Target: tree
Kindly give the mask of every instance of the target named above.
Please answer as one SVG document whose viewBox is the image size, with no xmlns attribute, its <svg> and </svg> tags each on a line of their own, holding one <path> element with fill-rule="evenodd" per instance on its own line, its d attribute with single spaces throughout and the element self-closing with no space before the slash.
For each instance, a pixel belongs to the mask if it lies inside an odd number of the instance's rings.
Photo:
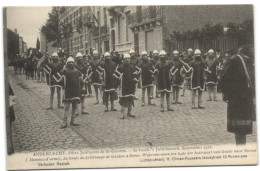
<svg viewBox="0 0 260 171">
<path fill-rule="evenodd" d="M 55 41 L 59 42 L 60 39 L 59 26 L 60 23 L 59 22 L 58 16 L 60 11 L 60 7 L 53 7 L 51 11 L 48 15 L 49 15 L 49 17 L 46 22 L 41 28 L 41 32 L 45 35 L 47 42 Z"/>
</svg>

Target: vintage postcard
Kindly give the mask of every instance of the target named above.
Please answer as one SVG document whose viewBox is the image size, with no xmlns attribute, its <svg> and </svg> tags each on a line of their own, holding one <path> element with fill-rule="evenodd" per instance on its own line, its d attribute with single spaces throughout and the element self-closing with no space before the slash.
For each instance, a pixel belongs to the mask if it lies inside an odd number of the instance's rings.
<svg viewBox="0 0 260 171">
<path fill-rule="evenodd" d="M 6 107 L 7 170 L 36 169 L 103 168 L 128 167 L 198 166 L 227 165 L 258 165 L 258 159 L 255 87 L 254 18 L 254 6 L 250 4 L 238 5 L 145 5 L 93 6 L 3 7 L 5 79 Z"/>
</svg>

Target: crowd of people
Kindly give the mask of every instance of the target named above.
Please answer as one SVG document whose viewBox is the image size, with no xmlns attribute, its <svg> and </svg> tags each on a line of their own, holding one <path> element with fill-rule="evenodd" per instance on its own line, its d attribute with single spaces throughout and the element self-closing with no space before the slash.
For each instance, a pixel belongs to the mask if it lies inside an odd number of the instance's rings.
<svg viewBox="0 0 260 171">
<path fill-rule="evenodd" d="M 228 131 L 235 133 L 238 144 L 245 142 L 245 135 L 252 133 L 252 125 L 253 115 L 247 114 L 253 111 L 254 84 L 251 80 L 254 75 L 248 73 L 248 68 L 253 68 L 253 62 L 248 62 L 249 57 L 242 53 L 242 49 L 229 51 L 221 54 L 219 49 L 214 50 L 210 49 L 207 53 L 203 53 L 197 48 L 194 52 L 191 48 L 184 52 L 179 53 L 176 49 L 170 54 L 163 50 L 159 52 L 155 49 L 151 54 L 143 51 L 140 56 L 136 54 L 134 50 L 130 50 L 130 52 L 120 55 L 116 52 L 107 52 L 100 56 L 97 50 L 93 51 L 92 55 L 86 56 L 79 52 L 74 57 L 70 55 L 66 56 L 62 51 L 55 52 L 50 56 L 47 54 L 38 59 L 37 68 L 38 82 L 45 79 L 50 89 L 50 106 L 46 110 L 53 110 L 53 104 L 55 89 L 57 90 L 58 108 L 65 108 L 64 113 L 64 123 L 61 128 L 65 128 L 71 125 L 76 126 L 75 117 L 79 114 L 88 114 L 85 101 L 86 97 L 92 96 L 92 88 L 94 88 L 95 96 L 96 100 L 95 105 L 100 104 L 99 95 L 100 92 L 105 108 L 104 113 L 109 111 L 109 103 L 111 106 L 111 111 L 117 111 L 114 102 L 119 99 L 119 103 L 121 107 L 121 119 L 127 117 L 136 117 L 132 112 L 136 98 L 136 90 L 141 87 L 141 106 L 157 106 L 152 102 L 154 98 L 160 98 L 160 111 L 173 111 L 172 104 L 177 105 L 182 104 L 179 96 L 185 96 L 185 90 L 191 90 L 191 109 L 202 109 L 206 108 L 202 104 L 202 92 L 207 90 L 208 96 L 208 101 L 217 101 L 217 92 L 222 92 L 224 101 L 228 102 L 227 119 L 228 117 Z M 72 105 L 72 113 L 68 111 Z M 63 100 L 61 93 L 63 88 Z M 165 98 L 166 100 L 166 109 L 165 106 Z M 63 101 L 64 107 L 62 105 Z"/>
</svg>

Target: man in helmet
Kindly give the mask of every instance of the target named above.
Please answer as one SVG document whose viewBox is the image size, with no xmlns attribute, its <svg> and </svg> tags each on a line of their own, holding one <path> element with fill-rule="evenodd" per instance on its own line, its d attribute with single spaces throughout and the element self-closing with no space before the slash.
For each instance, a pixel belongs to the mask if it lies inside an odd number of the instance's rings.
<svg viewBox="0 0 260 171">
<path fill-rule="evenodd" d="M 141 69 L 139 67 L 140 61 L 137 56 L 134 50 L 130 50 L 130 64 L 134 67 L 136 67 L 134 68 L 138 71 Z M 140 83 L 136 83 L 136 86 L 134 87 L 136 87 L 134 91 L 134 96 L 135 94 L 137 86 L 139 87 L 140 85 L 139 86 Z M 133 98 L 137 100 L 139 98 L 135 97 Z"/>
<path fill-rule="evenodd" d="M 117 111 L 114 106 L 114 100 L 118 99 L 117 98 L 116 89 L 116 79 L 113 75 L 116 69 L 117 65 L 117 64 L 112 61 L 111 60 L 111 56 L 109 52 L 104 53 L 105 59 L 103 66 L 101 67 L 105 68 L 103 70 L 103 80 L 104 86 L 103 99 L 105 106 L 105 112 L 108 112 L 108 101 L 110 98 L 111 106 L 111 111 Z"/>
<path fill-rule="evenodd" d="M 192 109 L 195 109 L 195 100 L 196 94 L 198 91 L 198 108 L 200 109 L 204 109 L 201 104 L 202 102 L 202 91 L 204 91 L 204 72 L 206 71 L 206 67 L 202 59 L 201 55 L 201 51 L 198 49 L 196 49 L 194 55 L 195 53 L 194 60 L 189 67 L 188 63 L 184 63 L 184 66 L 187 73 L 191 72 L 191 82 L 192 100 Z"/>
<path fill-rule="evenodd" d="M 148 106 L 149 105 L 154 105 L 151 101 L 151 92 L 153 85 L 153 77 L 154 71 L 152 63 L 148 60 L 147 52 L 145 51 L 142 52 L 142 57 L 141 62 L 138 67 L 142 70 L 139 71 L 141 72 L 140 77 L 141 77 L 140 82 L 141 80 L 142 96 L 142 102 L 141 106 L 145 106 L 145 93 L 147 89 Z"/>
<path fill-rule="evenodd" d="M 153 69 L 154 67 L 159 60 L 159 54 L 157 50 L 154 50 L 152 54 L 152 58 L 151 61 L 153 65 Z M 155 73 L 154 76 L 154 83 L 156 88 L 155 92 L 156 94 L 156 98 L 159 98 L 159 93 L 157 92 L 158 88 L 158 73 Z M 151 92 L 152 99 L 154 96 L 154 87 L 153 85 Z"/>
<path fill-rule="evenodd" d="M 179 52 L 176 50 L 174 50 L 173 53 L 173 58 L 172 62 L 174 67 L 171 69 L 170 73 L 172 86 L 173 96 L 173 104 L 181 104 L 181 102 L 179 102 L 179 95 L 180 89 L 182 85 L 182 78 L 181 73 L 183 69 L 182 67 L 183 67 L 182 63 L 180 61 Z"/>
<path fill-rule="evenodd" d="M 75 123 L 76 112 L 78 103 L 80 103 L 81 99 L 81 85 L 83 80 L 82 78 L 82 74 L 75 66 L 75 62 L 73 58 L 74 57 L 69 57 L 66 63 L 66 67 L 61 71 L 60 72 L 61 77 L 60 78 L 58 81 L 64 80 L 64 96 L 63 101 L 65 105 L 64 116 L 64 122 L 62 127 L 60 128 L 62 129 L 70 126 L 70 125 L 74 126 L 78 126 L 79 125 Z M 72 109 L 71 114 L 70 116 L 69 108 L 70 110 L 70 105 L 72 105 Z"/>
<path fill-rule="evenodd" d="M 88 94 L 87 87 L 87 85 L 86 85 L 88 81 L 87 78 L 87 68 L 85 64 L 84 65 L 83 57 L 82 53 L 78 52 L 76 55 L 76 62 L 75 66 L 82 74 L 83 81 L 84 80 L 86 81 L 82 82 L 81 87 L 81 114 L 87 114 L 89 113 L 85 111 L 85 98 Z"/>
<path fill-rule="evenodd" d="M 205 74 L 207 74 L 206 78 L 206 82 L 208 94 L 209 98 L 208 101 L 213 101 L 211 100 L 217 101 L 216 95 L 217 91 L 217 86 L 218 82 L 217 75 L 217 68 L 219 64 L 219 63 L 215 57 L 214 54 L 214 50 L 212 49 L 211 48 L 208 52 L 208 56 L 205 61 L 205 63 L 207 67 L 210 72 L 206 72 Z M 213 94 L 213 99 L 212 97 Z"/>
<path fill-rule="evenodd" d="M 93 87 L 94 87 L 96 99 L 96 101 L 95 105 L 99 104 L 99 91 L 100 89 L 100 93 L 102 97 L 102 86 L 100 72 L 101 72 L 99 68 L 101 67 L 102 63 L 100 60 L 98 53 L 97 49 L 96 51 L 95 49 L 93 52 L 93 59 L 90 64 L 91 68 L 91 69 L 93 73 L 91 78 Z"/>
<path fill-rule="evenodd" d="M 57 83 L 57 79 L 60 77 L 58 73 L 63 69 L 63 64 L 60 63 L 59 58 L 57 52 L 54 52 L 52 55 L 53 61 L 49 64 L 46 65 L 46 67 L 45 71 L 48 73 L 49 77 L 49 85 L 51 93 L 50 94 L 50 107 L 45 110 L 53 110 L 53 103 L 55 88 L 57 89 L 58 109 L 59 108 L 64 108 L 61 105 L 61 87 L 62 87 L 58 81 Z"/>
<path fill-rule="evenodd" d="M 134 66 L 130 64 L 130 55 L 126 53 L 125 55 L 124 53 L 124 63 L 117 68 L 114 75 L 116 78 L 120 80 L 120 96 L 119 103 L 121 106 L 121 117 L 119 118 L 123 119 L 125 118 L 125 114 L 124 113 L 126 108 L 128 109 L 127 116 L 134 117 L 136 116 L 131 113 L 132 109 L 133 104 L 134 106 L 134 98 L 135 86 L 138 81 L 137 76 L 137 72 Z"/>
<path fill-rule="evenodd" d="M 191 77 L 190 73 L 186 73 L 183 69 L 183 73 L 182 73 L 184 77 L 183 86 L 183 91 L 181 96 L 184 96 L 185 95 L 185 91 L 187 87 L 190 89 L 190 75 Z M 193 60 L 194 56 L 193 58 L 193 49 L 189 48 L 187 51 L 187 55 L 184 55 L 183 60 L 183 62 L 187 63 L 189 66 Z"/>
<path fill-rule="evenodd" d="M 173 111 L 173 109 L 169 106 L 171 105 L 170 100 L 170 93 L 172 92 L 171 87 L 170 75 L 170 71 L 172 67 L 172 63 L 167 60 L 166 57 L 166 53 L 163 49 L 159 54 L 159 61 L 156 65 L 155 67 L 158 73 L 158 92 L 160 93 L 161 107 L 161 112 L 164 112 L 164 99 L 166 95 L 167 106 L 167 110 L 169 111 Z"/>
</svg>

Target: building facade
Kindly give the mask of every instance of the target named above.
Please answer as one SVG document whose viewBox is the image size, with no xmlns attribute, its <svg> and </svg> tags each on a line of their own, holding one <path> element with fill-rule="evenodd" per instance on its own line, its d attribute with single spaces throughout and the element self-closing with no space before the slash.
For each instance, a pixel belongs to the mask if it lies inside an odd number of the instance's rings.
<svg viewBox="0 0 260 171">
<path fill-rule="evenodd" d="M 98 49 L 99 45 L 99 34 L 100 36 L 100 41 L 101 53 L 108 51 L 117 51 L 121 53 L 129 52 L 132 48 L 137 53 L 141 54 L 142 51 L 152 52 L 154 50 L 159 51 L 166 48 L 165 40 L 169 38 L 174 31 L 182 33 L 188 30 L 194 30 L 202 28 L 206 24 L 210 24 L 212 25 L 220 23 L 224 25 L 230 22 L 242 22 L 249 19 L 253 19 L 253 9 L 252 5 L 217 5 L 199 6 L 192 6 L 106 6 L 64 7 L 59 18 L 62 24 L 61 23 L 60 29 L 62 34 L 61 47 L 74 56 L 78 51 L 88 55 L 93 49 L 93 48 Z M 100 21 L 101 30 L 100 35 L 98 26 Z M 178 49 L 178 47 L 170 47 L 170 49 Z"/>
</svg>

